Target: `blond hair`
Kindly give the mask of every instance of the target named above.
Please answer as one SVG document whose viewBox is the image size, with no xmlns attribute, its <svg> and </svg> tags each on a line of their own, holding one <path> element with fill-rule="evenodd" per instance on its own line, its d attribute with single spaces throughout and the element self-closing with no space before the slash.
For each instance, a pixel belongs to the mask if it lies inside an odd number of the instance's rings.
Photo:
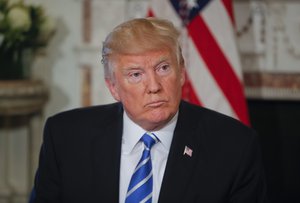
<svg viewBox="0 0 300 203">
<path fill-rule="evenodd" d="M 148 51 L 153 51 L 163 49 L 168 49 L 176 54 L 178 63 L 179 65 L 183 65 L 184 61 L 181 50 L 179 42 L 179 37 L 180 33 L 170 21 L 162 19 L 155 18 L 149 17 L 151 18 L 139 18 L 130 20 L 123 23 L 114 28 L 112 32 L 108 35 L 103 43 L 102 54 L 102 62 L 104 65 L 105 78 L 110 78 L 112 75 L 112 68 L 109 64 L 109 58 L 114 54 L 137 54 L 142 53 Z"/>
</svg>

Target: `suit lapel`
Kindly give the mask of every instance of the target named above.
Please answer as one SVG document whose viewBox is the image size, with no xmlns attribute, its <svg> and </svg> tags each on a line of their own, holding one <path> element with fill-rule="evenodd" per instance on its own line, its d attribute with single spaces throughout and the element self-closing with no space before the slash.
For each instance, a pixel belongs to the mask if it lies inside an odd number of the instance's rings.
<svg viewBox="0 0 300 203">
<path fill-rule="evenodd" d="M 179 111 L 179 115 L 172 142 L 167 163 L 160 193 L 159 201 L 160 203 L 169 202 L 182 202 L 183 196 L 192 174 L 195 167 L 196 161 L 199 153 L 198 151 L 199 147 L 197 146 L 199 142 L 196 141 L 197 124 L 193 123 L 193 119 L 189 117 L 190 115 L 187 111 L 186 104 L 182 103 Z M 191 156 L 184 154 L 185 146 L 193 150 Z"/>
<path fill-rule="evenodd" d="M 98 202 L 119 202 L 119 175 L 121 150 L 121 146 L 122 132 L 123 126 L 122 115 L 123 111 L 121 107 L 117 111 L 112 114 L 114 118 L 108 118 L 105 122 L 105 126 L 99 122 L 97 135 L 95 134 L 92 145 L 92 157 L 93 155 L 92 171 L 94 180 L 92 182 L 93 184 L 91 188 L 94 190 L 95 199 Z"/>
</svg>

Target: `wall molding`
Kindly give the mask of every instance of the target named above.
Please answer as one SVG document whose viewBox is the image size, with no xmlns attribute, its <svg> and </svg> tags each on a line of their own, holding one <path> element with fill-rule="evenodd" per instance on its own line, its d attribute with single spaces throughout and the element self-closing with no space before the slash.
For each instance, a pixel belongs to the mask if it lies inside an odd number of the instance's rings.
<svg viewBox="0 0 300 203">
<path fill-rule="evenodd" d="M 300 100 L 300 73 L 279 73 L 281 72 L 276 73 L 272 72 L 245 72 L 244 75 L 245 91 L 247 99 L 259 99 L 282 100 Z"/>
</svg>

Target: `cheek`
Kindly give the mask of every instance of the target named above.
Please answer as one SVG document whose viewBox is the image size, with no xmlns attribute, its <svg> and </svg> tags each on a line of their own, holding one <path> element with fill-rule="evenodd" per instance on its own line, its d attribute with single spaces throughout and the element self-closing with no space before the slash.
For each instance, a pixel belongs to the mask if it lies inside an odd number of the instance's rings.
<svg viewBox="0 0 300 203">
<path fill-rule="evenodd" d="M 180 74 L 176 74 L 178 75 L 175 75 L 167 80 L 168 85 L 169 89 L 173 89 L 174 90 L 175 88 L 175 91 L 172 92 L 177 93 L 179 92 L 181 87 L 183 86 L 184 82 L 184 78 L 182 78 Z"/>
<path fill-rule="evenodd" d="M 120 87 L 119 88 L 119 93 L 121 101 L 121 102 L 125 103 L 129 105 L 132 105 L 134 103 L 136 104 L 142 101 L 143 97 L 143 87 L 142 89 L 141 85 L 134 85 L 126 84 L 128 85 L 123 85 Z"/>
</svg>

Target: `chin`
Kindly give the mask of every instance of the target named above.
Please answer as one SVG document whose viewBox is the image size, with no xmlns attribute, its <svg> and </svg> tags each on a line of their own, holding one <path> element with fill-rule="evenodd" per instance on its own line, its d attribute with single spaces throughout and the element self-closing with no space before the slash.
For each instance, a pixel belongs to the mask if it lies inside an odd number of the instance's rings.
<svg viewBox="0 0 300 203">
<path fill-rule="evenodd" d="M 158 123 L 156 124 L 164 123 L 168 122 L 172 117 L 173 114 L 169 112 L 165 112 L 161 110 L 158 110 L 158 112 L 152 112 L 152 113 L 149 118 L 149 122 L 150 121 L 153 123 Z M 175 113 L 174 114 L 175 116 Z"/>
</svg>

